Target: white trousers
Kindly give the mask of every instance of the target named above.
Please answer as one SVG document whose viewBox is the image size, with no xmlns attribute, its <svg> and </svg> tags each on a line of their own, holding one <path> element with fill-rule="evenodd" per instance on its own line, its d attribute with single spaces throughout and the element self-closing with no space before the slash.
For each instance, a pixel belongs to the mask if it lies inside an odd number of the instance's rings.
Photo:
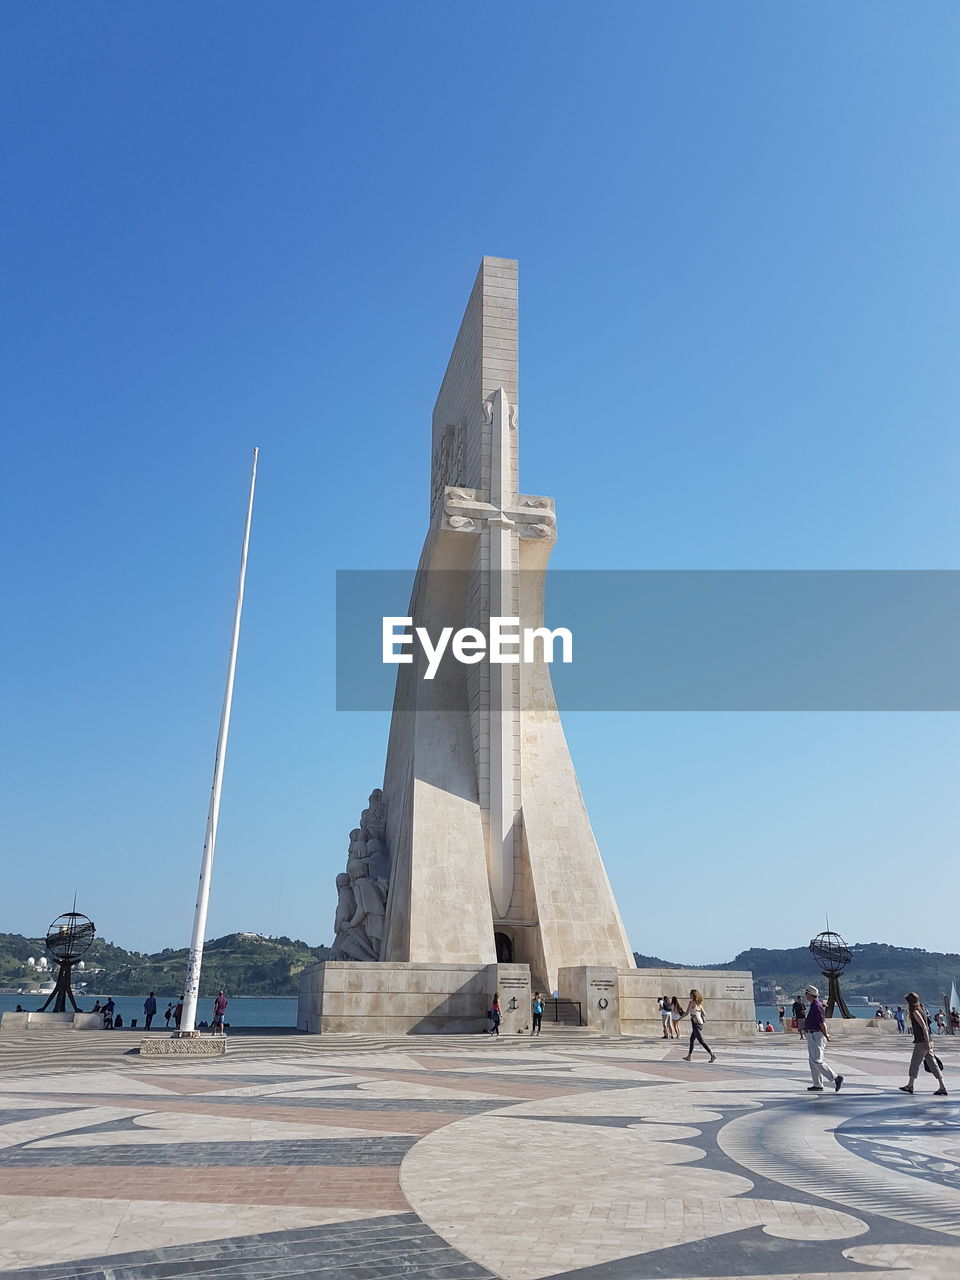
<svg viewBox="0 0 960 1280">
<path fill-rule="evenodd" d="M 825 1047 L 826 1041 L 823 1033 L 816 1031 L 807 1031 L 806 1036 L 810 1070 L 813 1084 L 821 1087 L 824 1081 L 833 1082 L 836 1077 L 834 1072 L 824 1060 Z"/>
</svg>

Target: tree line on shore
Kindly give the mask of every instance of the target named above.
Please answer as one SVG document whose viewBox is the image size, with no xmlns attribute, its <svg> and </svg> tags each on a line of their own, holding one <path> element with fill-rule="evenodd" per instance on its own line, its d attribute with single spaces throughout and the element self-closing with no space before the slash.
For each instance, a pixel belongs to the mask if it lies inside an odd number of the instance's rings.
<svg viewBox="0 0 960 1280">
<path fill-rule="evenodd" d="M 277 997 L 297 995 L 300 970 L 332 956 L 331 948 L 281 936 L 272 938 L 254 934 L 233 933 L 206 942 L 200 995 L 213 996 L 220 987 L 236 994 Z M 875 943 L 853 944 L 853 959 L 842 980 L 844 993 L 849 997 L 863 996 L 896 1006 L 909 990 L 921 991 L 928 1003 L 937 1003 L 960 976 L 960 955 Z M 139 994 L 152 990 L 160 997 L 176 997 L 181 991 L 186 970 L 187 948 L 167 949 L 150 954 L 127 950 L 97 937 L 84 957 L 85 969 L 74 973 L 75 984 L 86 981 L 88 990 L 98 993 Z M 819 982 L 819 970 L 807 946 L 784 949 L 747 949 L 729 961 L 697 966 L 634 953 L 640 968 L 742 970 L 752 971 L 756 986 L 768 989 L 775 984 L 792 997 L 809 981 Z M 44 939 L 0 932 L 0 986 L 16 989 L 44 978 L 44 973 L 26 968 L 28 958 L 46 955 Z M 56 972 L 51 960 L 50 977 Z"/>
</svg>

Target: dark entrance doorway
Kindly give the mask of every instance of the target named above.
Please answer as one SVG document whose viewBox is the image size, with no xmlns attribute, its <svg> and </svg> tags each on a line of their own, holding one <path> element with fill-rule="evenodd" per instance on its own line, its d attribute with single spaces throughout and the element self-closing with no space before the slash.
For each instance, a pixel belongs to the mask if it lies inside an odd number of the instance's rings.
<svg viewBox="0 0 960 1280">
<path fill-rule="evenodd" d="M 511 938 L 507 935 L 501 932 L 495 932 L 495 940 L 496 954 L 498 963 L 513 963 L 513 943 Z"/>
</svg>

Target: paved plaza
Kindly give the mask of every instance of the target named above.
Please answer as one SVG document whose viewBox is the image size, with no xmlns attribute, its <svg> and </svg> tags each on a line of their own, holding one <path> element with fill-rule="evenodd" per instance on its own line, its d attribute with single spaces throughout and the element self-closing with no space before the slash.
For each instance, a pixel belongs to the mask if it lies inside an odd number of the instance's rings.
<svg viewBox="0 0 960 1280">
<path fill-rule="evenodd" d="M 681 1061 L 686 1045 L 555 1031 L 540 1038 L 420 1037 L 378 1042 L 357 1037 L 236 1036 L 224 1058 L 196 1062 L 140 1059 L 135 1033 L 0 1032 L 0 1275 L 27 1280 L 137 1280 L 190 1277 L 460 1280 L 566 1278 L 570 1280 L 693 1280 L 697 1277 L 958 1277 L 960 1271 L 960 1095 L 934 1099 L 930 1077 L 922 1075 L 913 1098 L 900 1093 L 910 1049 L 904 1038 L 863 1035 L 835 1044 L 831 1059 L 846 1076 L 841 1093 L 809 1094 L 803 1046 L 790 1036 L 718 1045 L 718 1063 Z M 960 1067 L 960 1044 L 942 1039 L 937 1043 L 952 1090 Z"/>
</svg>

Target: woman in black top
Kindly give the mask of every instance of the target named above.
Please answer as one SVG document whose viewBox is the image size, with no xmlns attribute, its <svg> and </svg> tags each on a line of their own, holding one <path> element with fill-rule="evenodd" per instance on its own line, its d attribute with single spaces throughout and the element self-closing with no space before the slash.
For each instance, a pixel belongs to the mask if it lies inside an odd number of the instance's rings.
<svg viewBox="0 0 960 1280">
<path fill-rule="evenodd" d="M 900 1087 L 900 1091 L 913 1095 L 915 1082 L 920 1071 L 921 1065 L 925 1065 L 938 1081 L 939 1086 L 934 1096 L 947 1096 L 943 1075 L 931 1047 L 929 1019 L 917 993 L 908 993 L 906 997 L 908 1008 L 908 1024 L 913 1032 L 913 1050 L 909 1070 L 908 1084 Z"/>
</svg>

